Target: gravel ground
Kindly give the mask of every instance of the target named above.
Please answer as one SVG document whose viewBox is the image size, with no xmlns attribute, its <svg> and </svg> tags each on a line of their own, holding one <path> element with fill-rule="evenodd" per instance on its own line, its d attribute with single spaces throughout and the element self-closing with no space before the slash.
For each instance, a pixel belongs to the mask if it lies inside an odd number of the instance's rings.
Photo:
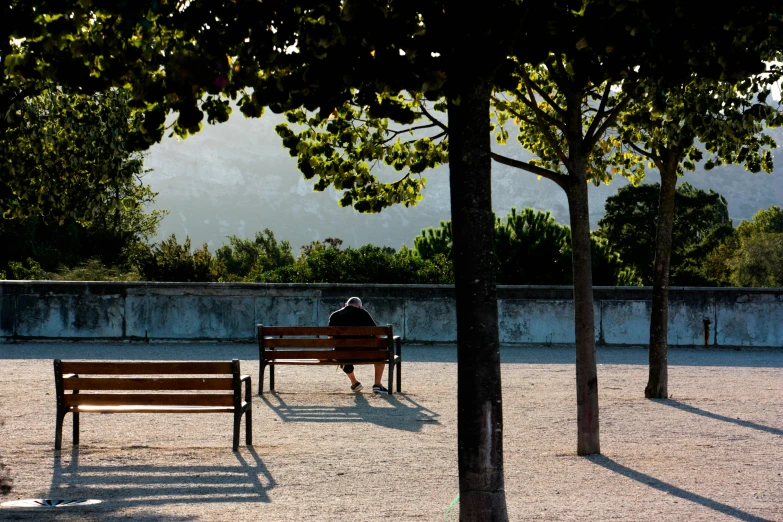
<svg viewBox="0 0 783 522">
<path fill-rule="evenodd" d="M 53 451 L 55 407 L 52 359 L 205 360 L 241 358 L 243 371 L 257 377 L 256 349 L 251 345 L 167 344 L 0 344 L 0 415 L 6 424 L 0 429 L 0 454 L 14 479 L 14 491 L 1 501 L 30 498 L 90 498 L 104 501 L 97 506 L 30 510 L 0 508 L 0 520 L 257 520 L 280 521 L 321 520 L 441 520 L 457 494 L 456 409 L 456 347 L 404 346 L 403 394 L 386 397 L 369 392 L 371 366 L 358 367 L 357 374 L 367 387 L 361 394 L 350 393 L 347 379 L 333 367 L 282 367 L 277 370 L 277 394 L 254 395 L 254 446 L 231 452 L 231 415 L 83 414 L 79 451 L 72 450 L 68 415 L 62 452 Z M 783 351 L 679 350 L 670 351 L 670 401 L 644 400 L 647 352 L 642 348 L 598 349 L 602 455 L 588 458 L 576 457 L 576 422 L 573 347 L 507 347 L 502 350 L 505 427 L 505 479 L 510 520 L 783 520 Z"/>
</svg>

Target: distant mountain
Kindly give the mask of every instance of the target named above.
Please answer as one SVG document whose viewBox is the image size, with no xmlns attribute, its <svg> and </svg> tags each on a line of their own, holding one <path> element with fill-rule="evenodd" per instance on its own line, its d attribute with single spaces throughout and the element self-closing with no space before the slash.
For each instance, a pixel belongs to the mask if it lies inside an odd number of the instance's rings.
<svg viewBox="0 0 783 522">
<path fill-rule="evenodd" d="M 154 170 L 144 178 L 159 194 L 155 206 L 171 211 L 160 227 L 159 238 L 175 233 L 181 241 L 187 234 L 196 246 L 206 241 L 212 250 L 221 245 L 229 234 L 251 238 L 256 231 L 270 228 L 278 239 L 289 239 L 295 251 L 314 240 L 337 236 L 353 246 L 371 243 L 399 248 L 403 243 L 412 246 L 414 237 L 423 229 L 450 218 L 448 168 L 444 167 L 424 173 L 427 180 L 423 201 L 413 208 L 394 207 L 377 214 L 361 214 L 337 204 L 340 193 L 332 189 L 321 193 L 313 192 L 313 182 L 304 180 L 296 166 L 296 159 L 289 156 L 274 131 L 274 126 L 283 120 L 282 116 L 269 113 L 258 119 L 246 119 L 237 112 L 227 123 L 205 127 L 200 133 L 185 140 L 169 138 L 151 148 L 145 159 L 145 166 Z M 685 174 L 684 180 L 701 189 L 711 188 L 728 198 L 731 217 L 736 221 L 748 219 L 760 209 L 774 204 L 783 205 L 783 154 L 776 150 L 776 170 L 771 174 L 751 174 L 736 166 Z M 568 224 L 567 201 L 562 191 L 552 182 L 515 169 L 493 163 L 493 206 L 499 216 L 505 216 L 512 206 L 550 210 L 558 221 Z M 591 227 L 604 215 L 604 201 L 628 182 L 618 178 L 610 186 L 590 187 Z M 527 160 L 529 155 L 510 140 L 501 153 Z M 783 146 L 783 129 L 770 131 Z M 650 176 L 647 182 L 655 183 L 658 176 Z M 397 174 L 390 170 L 384 176 Z"/>
</svg>

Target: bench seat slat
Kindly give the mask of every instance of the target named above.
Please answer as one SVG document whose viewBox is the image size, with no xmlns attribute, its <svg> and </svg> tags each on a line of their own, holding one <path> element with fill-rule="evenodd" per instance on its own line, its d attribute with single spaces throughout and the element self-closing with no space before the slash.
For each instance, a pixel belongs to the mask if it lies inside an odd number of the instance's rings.
<svg viewBox="0 0 783 522">
<path fill-rule="evenodd" d="M 264 341 L 264 346 L 268 348 L 286 348 L 286 347 L 299 348 L 387 348 L 389 344 L 389 339 L 376 337 L 368 338 L 350 339 L 342 338 L 270 338 L 265 336 Z"/>
<path fill-rule="evenodd" d="M 388 361 L 389 357 L 389 352 L 385 350 L 276 350 L 272 351 L 265 351 L 264 356 L 266 360 L 273 361 L 288 359 L 312 359 L 330 361 L 363 360 L 380 361 Z"/>
<path fill-rule="evenodd" d="M 234 412 L 234 407 L 215 406 L 211 407 L 199 406 L 170 406 L 166 407 L 162 406 L 73 406 L 68 409 L 74 413 L 230 413 Z M 248 403 L 242 402 L 242 408 L 246 407 Z"/>
<path fill-rule="evenodd" d="M 228 378 L 64 378 L 63 383 L 64 390 L 183 390 L 233 390 L 233 378 Z"/>
<path fill-rule="evenodd" d="M 140 406 L 234 406 L 233 395 L 225 394 L 65 394 L 64 399 L 64 406 L 115 406 L 119 405 Z"/>
<path fill-rule="evenodd" d="M 296 336 L 306 336 L 321 335 L 325 336 L 336 335 L 386 335 L 390 330 L 386 327 L 337 327 L 321 326 L 315 327 L 299 326 L 292 327 L 270 326 L 263 326 L 263 336 L 283 336 L 287 337 Z"/>
<path fill-rule="evenodd" d="M 62 373 L 115 375 L 176 374 L 232 374 L 232 362 L 193 362 L 189 361 L 167 362 L 80 362 L 62 361 Z"/>
</svg>

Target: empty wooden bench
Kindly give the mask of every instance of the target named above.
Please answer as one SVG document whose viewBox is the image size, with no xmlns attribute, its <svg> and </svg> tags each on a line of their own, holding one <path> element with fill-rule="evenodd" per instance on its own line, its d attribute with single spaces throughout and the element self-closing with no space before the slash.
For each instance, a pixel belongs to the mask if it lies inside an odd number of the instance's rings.
<svg viewBox="0 0 783 522">
<path fill-rule="evenodd" d="M 270 392 L 275 390 L 275 366 L 283 364 L 300 365 L 351 365 L 374 364 L 379 362 L 388 363 L 388 391 L 392 394 L 393 372 L 396 366 L 397 380 L 397 392 L 401 392 L 401 342 L 399 336 L 393 336 L 392 325 L 371 327 L 288 327 L 258 325 L 259 357 L 260 361 L 259 376 L 259 394 L 263 393 L 264 369 L 269 365 L 269 382 Z"/>
<path fill-rule="evenodd" d="M 67 413 L 73 413 L 73 445 L 79 445 L 79 414 L 84 413 L 234 413 L 233 450 L 238 451 L 241 415 L 246 414 L 246 445 L 252 445 L 251 379 L 249 375 L 241 375 L 239 361 L 219 362 L 87 362 L 62 361 L 54 360 L 57 408 L 55 449 L 61 449 L 63 421 Z M 136 393 L 141 391 L 191 392 L 187 393 Z M 173 377 L 179 375 L 210 375 L 210 377 Z M 156 377 L 127 377 L 130 375 L 143 375 Z M 246 385 L 242 398 L 242 383 Z"/>
</svg>

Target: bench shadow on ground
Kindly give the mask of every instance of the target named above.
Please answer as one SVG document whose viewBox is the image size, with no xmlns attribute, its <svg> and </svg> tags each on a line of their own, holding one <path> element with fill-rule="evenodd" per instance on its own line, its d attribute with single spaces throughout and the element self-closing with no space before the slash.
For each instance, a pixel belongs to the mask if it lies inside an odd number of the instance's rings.
<svg viewBox="0 0 783 522">
<path fill-rule="evenodd" d="M 51 489 L 48 498 L 88 498 L 102 500 L 99 509 L 109 511 L 132 507 L 152 507 L 172 504 L 247 503 L 266 503 L 271 502 L 267 492 L 276 486 L 276 482 L 253 447 L 247 447 L 233 454 L 237 461 L 237 465 L 204 465 L 195 460 L 193 465 L 159 466 L 144 464 L 137 465 L 80 463 L 78 446 L 69 451 L 54 451 L 54 465 Z"/>
<path fill-rule="evenodd" d="M 677 487 L 623 465 L 603 455 L 586 457 L 593 463 L 608 470 L 670 495 L 695 503 L 717 512 L 743 521 L 756 522 L 771 522 L 770 520 L 762 518 L 720 502 Z"/>
<path fill-rule="evenodd" d="M 338 406 L 331 404 L 303 404 L 291 405 L 286 396 L 295 394 L 282 394 L 275 392 L 267 392 L 261 396 L 261 400 L 284 422 L 342 423 L 347 422 L 371 423 L 386 428 L 414 432 L 421 431 L 423 424 L 441 425 L 438 420 L 439 414 L 421 405 L 408 395 L 398 393 L 391 395 L 375 396 L 372 404 L 361 392 L 353 395 L 354 404 L 347 406 Z M 375 405 L 376 401 L 383 401 L 381 406 Z"/>
<path fill-rule="evenodd" d="M 698 415 L 715 420 L 731 423 L 740 426 L 770 433 L 774 435 L 783 436 L 783 429 L 771 427 L 752 422 L 713 413 L 672 399 L 663 399 L 652 401 L 658 404 L 674 408 L 679 410 Z"/>
</svg>

